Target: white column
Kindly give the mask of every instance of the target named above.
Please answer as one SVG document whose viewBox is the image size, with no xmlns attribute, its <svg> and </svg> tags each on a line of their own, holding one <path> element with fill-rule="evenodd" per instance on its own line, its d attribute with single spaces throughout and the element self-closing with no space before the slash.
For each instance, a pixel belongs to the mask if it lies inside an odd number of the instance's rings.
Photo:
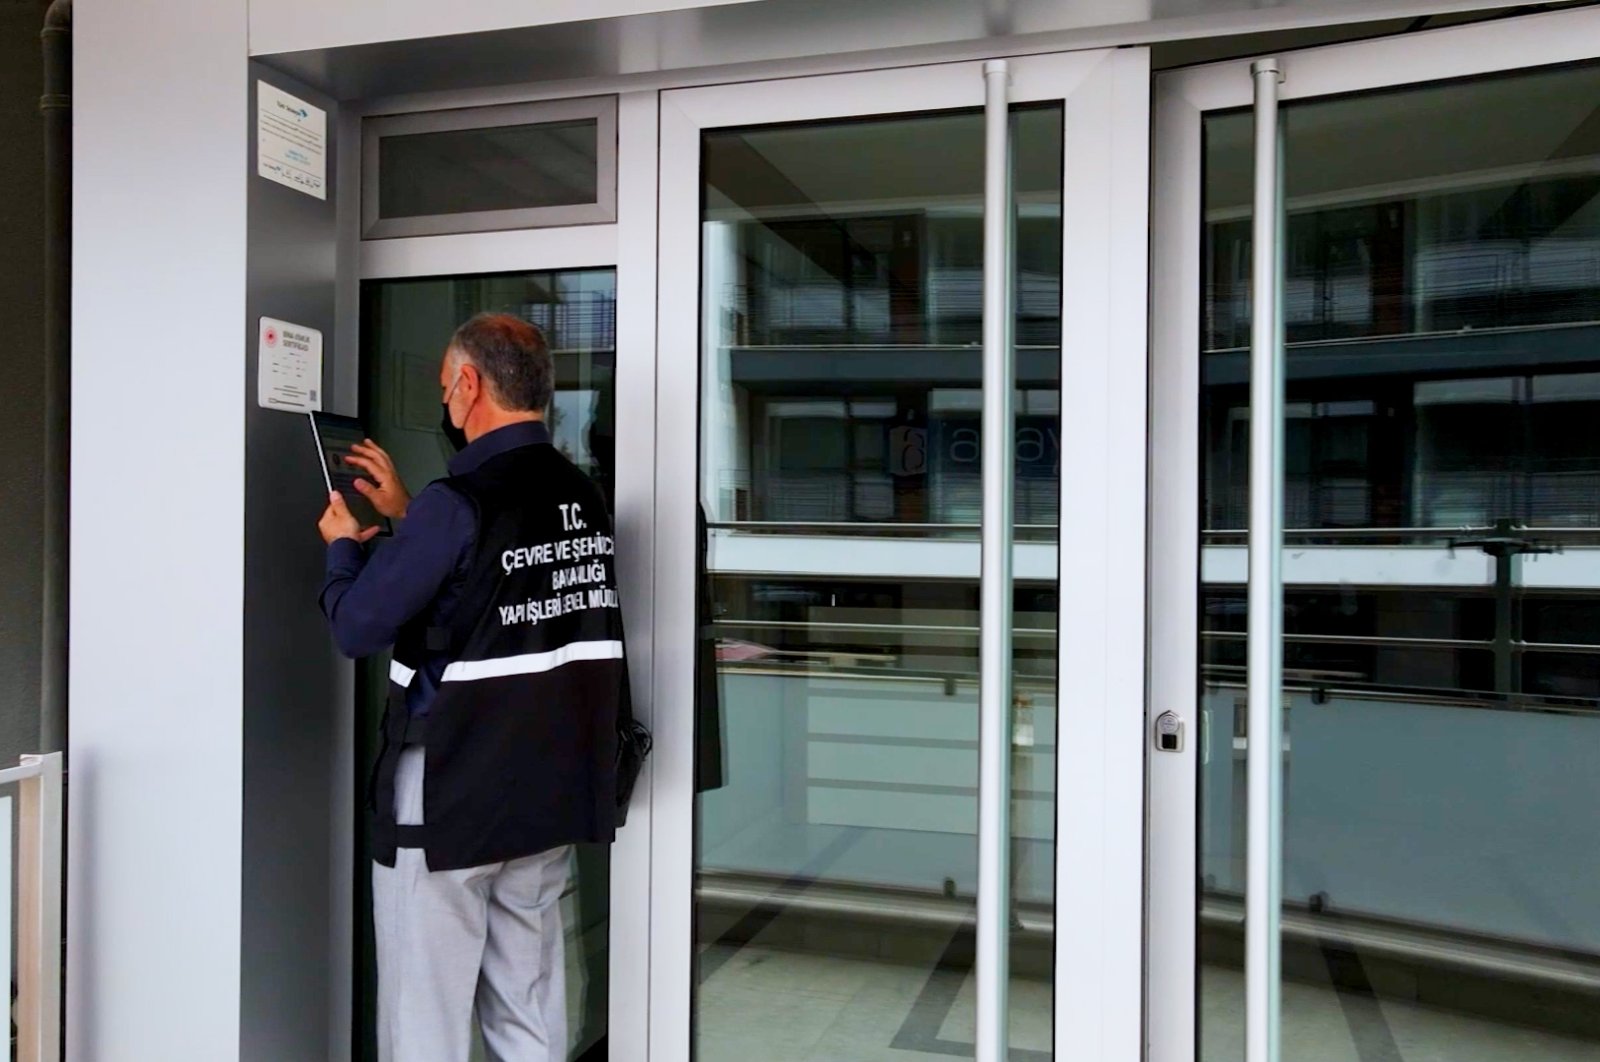
<svg viewBox="0 0 1600 1062">
<path fill-rule="evenodd" d="M 240 1057 L 243 613 L 246 289 L 247 11 L 245 0 L 123 0 L 77 5 L 74 30 L 74 199 L 70 729 L 67 1052 L 82 1062 L 226 1062 Z"/>
</svg>

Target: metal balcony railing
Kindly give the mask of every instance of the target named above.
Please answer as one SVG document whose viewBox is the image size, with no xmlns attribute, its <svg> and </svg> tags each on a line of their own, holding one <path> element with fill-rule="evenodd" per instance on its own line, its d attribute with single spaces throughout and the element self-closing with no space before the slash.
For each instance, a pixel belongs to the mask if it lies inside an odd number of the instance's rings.
<svg viewBox="0 0 1600 1062">
<path fill-rule="evenodd" d="M 15 947 L 16 988 L 14 1009 L 16 1032 L 13 1056 L 20 1062 L 59 1062 L 61 1055 L 63 756 L 60 752 L 41 755 L 24 755 L 18 766 L 0 771 L 0 786 L 17 785 L 16 833 L 18 840 L 16 890 L 13 907 L 17 936 Z"/>
</svg>

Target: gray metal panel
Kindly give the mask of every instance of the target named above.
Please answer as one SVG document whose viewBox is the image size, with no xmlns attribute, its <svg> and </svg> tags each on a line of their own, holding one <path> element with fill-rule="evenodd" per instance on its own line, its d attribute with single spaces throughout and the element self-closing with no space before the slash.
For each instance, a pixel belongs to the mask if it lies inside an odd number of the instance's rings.
<svg viewBox="0 0 1600 1062">
<path fill-rule="evenodd" d="M 43 347 L 44 168 L 38 102 L 42 77 L 39 37 L 43 5 L 0 5 L 0 142 L 23 146 L 0 156 L 0 188 L 6 189 L 6 204 L 0 212 L 0 241 L 8 250 L 0 260 L 0 303 L 6 306 L 8 386 L 0 391 L 0 444 L 7 458 L 0 466 L 0 541 L 7 545 L 0 553 L 0 764 L 13 765 L 20 754 L 38 751 L 41 639 L 44 425 L 44 367 L 38 353 Z"/>
<path fill-rule="evenodd" d="M 785 60 L 817 61 L 812 72 L 949 60 L 956 50 L 972 58 L 1220 36 L 1527 5 L 1535 0 L 1205 0 L 1101 0 L 1092 4 L 1055 0 L 766 0 L 744 3 L 495 30 L 282 52 L 271 56 L 272 64 L 349 101 L 441 91 L 604 78 L 634 78 L 633 87 L 664 87 L 666 71 L 702 71 L 690 81 L 733 81 L 773 75 L 759 64 Z"/>
<path fill-rule="evenodd" d="M 335 886 L 350 879 L 350 837 L 333 837 L 353 800 L 347 766 L 336 761 L 353 706 L 353 669 L 337 656 L 317 606 L 325 554 L 314 525 L 325 503 L 306 417 L 257 406 L 257 319 L 265 314 L 322 330 L 324 337 L 323 391 L 342 375 L 340 365 L 357 354 L 336 342 L 338 280 L 337 105 L 309 88 L 252 63 L 248 182 L 247 314 L 240 330 L 247 360 L 245 457 L 244 774 L 240 1060 L 252 1062 L 326 1058 L 341 1045 L 329 1030 L 349 1017 L 331 1013 L 330 999 L 347 997 L 350 939 L 334 940 L 333 926 L 349 926 L 350 889 Z M 326 201 L 256 176 L 255 96 L 257 77 L 329 110 Z"/>
</svg>

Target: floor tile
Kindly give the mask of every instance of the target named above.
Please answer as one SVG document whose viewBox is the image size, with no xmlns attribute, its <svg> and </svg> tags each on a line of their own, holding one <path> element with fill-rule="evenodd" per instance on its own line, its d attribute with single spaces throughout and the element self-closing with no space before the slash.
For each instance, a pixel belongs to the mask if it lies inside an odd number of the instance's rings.
<svg viewBox="0 0 1600 1062">
<path fill-rule="evenodd" d="M 709 983 L 699 990 L 697 1021 L 697 1062 L 804 1062 L 844 1006 L 844 1001 L 797 993 L 781 994 L 727 985 L 716 988 Z"/>
<path fill-rule="evenodd" d="M 1600 1062 L 1600 1043 L 1514 1026 L 1416 1004 L 1357 995 L 1342 996 L 1328 987 L 1288 982 L 1283 989 L 1283 1057 L 1292 1062 Z M 1201 979 L 1201 1062 L 1243 1062 L 1244 978 L 1239 970 L 1204 967 Z"/>
</svg>

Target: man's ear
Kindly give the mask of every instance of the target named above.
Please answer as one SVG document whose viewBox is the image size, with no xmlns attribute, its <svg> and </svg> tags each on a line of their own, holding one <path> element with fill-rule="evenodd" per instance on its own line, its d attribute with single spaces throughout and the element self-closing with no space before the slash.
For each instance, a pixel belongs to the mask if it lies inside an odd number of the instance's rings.
<svg viewBox="0 0 1600 1062">
<path fill-rule="evenodd" d="M 474 398 L 481 391 L 482 379 L 477 367 L 469 362 L 465 362 L 460 369 L 460 389 Z"/>
</svg>

